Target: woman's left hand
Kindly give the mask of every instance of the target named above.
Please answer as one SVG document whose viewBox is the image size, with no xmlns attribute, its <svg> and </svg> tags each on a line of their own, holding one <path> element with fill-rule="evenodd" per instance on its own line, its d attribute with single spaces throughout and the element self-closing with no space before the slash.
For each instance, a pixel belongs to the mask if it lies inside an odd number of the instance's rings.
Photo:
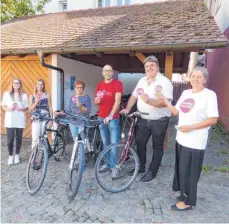
<svg viewBox="0 0 229 224">
<path fill-rule="evenodd" d="M 181 126 L 179 127 L 179 131 L 186 133 L 191 131 L 194 130 L 193 126 L 191 125 L 187 125 L 185 126 Z"/>
</svg>

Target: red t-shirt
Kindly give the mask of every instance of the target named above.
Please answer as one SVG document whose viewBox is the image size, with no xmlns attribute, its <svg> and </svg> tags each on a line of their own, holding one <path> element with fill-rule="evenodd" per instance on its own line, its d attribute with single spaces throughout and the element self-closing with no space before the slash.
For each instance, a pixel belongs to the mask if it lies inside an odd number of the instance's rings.
<svg viewBox="0 0 229 224">
<path fill-rule="evenodd" d="M 115 94 L 117 93 L 121 93 L 122 95 L 123 90 L 122 83 L 118 80 L 113 80 L 109 83 L 106 83 L 103 81 L 98 84 L 95 91 L 95 97 L 100 97 L 100 101 L 98 115 L 99 117 L 106 118 L 110 113 L 112 109 L 115 102 Z M 119 111 L 121 110 L 118 110 L 113 117 L 115 119 L 119 118 Z"/>
</svg>

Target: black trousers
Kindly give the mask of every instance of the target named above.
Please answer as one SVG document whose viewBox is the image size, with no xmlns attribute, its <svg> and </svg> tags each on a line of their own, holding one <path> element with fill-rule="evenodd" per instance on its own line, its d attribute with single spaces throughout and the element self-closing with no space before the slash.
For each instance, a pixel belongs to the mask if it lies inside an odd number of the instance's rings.
<svg viewBox="0 0 229 224">
<path fill-rule="evenodd" d="M 176 191 L 180 191 L 180 195 L 185 204 L 194 206 L 196 205 L 197 197 L 197 185 L 201 173 L 205 150 L 192 149 L 192 148 L 185 147 L 176 142 L 175 166 L 174 175 L 173 186 L 173 190 Z"/>
<path fill-rule="evenodd" d="M 152 160 L 150 165 L 149 168 L 153 173 L 155 175 L 157 174 L 163 155 L 163 143 L 165 138 L 166 132 L 169 122 L 169 117 L 165 117 L 158 120 L 152 120 L 140 119 L 136 127 L 136 139 L 137 149 L 140 161 L 140 169 L 145 169 L 146 159 L 146 146 L 151 135 L 152 135 L 152 139 L 153 153 Z"/>
<path fill-rule="evenodd" d="M 13 155 L 13 150 L 14 142 L 15 132 L 16 134 L 16 154 L 19 154 L 20 152 L 22 141 L 23 128 L 6 128 L 7 132 L 7 144 L 10 157 L 11 156 Z"/>
</svg>

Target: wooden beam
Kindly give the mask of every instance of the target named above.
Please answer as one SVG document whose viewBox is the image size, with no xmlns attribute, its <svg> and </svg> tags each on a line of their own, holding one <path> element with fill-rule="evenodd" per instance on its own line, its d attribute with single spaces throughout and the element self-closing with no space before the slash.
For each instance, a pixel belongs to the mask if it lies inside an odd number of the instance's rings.
<svg viewBox="0 0 229 224">
<path fill-rule="evenodd" d="M 165 76 L 171 80 L 172 80 L 173 67 L 174 53 L 175 52 L 166 52 L 166 56 L 165 67 Z"/>
<path fill-rule="evenodd" d="M 135 55 L 143 64 L 145 59 L 146 58 L 143 53 L 139 52 L 136 52 Z"/>
</svg>

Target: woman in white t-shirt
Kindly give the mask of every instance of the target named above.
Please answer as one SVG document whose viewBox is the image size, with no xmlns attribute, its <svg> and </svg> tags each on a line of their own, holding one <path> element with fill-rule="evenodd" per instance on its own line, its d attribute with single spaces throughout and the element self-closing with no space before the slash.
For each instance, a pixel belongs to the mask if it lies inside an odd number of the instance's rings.
<svg viewBox="0 0 229 224">
<path fill-rule="evenodd" d="M 19 155 L 21 147 L 22 141 L 23 130 L 25 127 L 26 121 L 26 117 L 25 112 L 28 108 L 28 98 L 27 94 L 23 91 L 23 88 L 21 80 L 17 78 L 15 78 L 12 82 L 9 91 L 5 92 L 3 96 L 2 103 L 2 107 L 5 112 L 5 117 L 4 126 L 6 127 L 7 135 L 7 144 L 9 153 L 8 164 L 8 165 L 20 163 L 20 159 Z M 15 132 L 16 134 L 16 153 L 14 159 L 13 156 L 13 151 Z"/>
<path fill-rule="evenodd" d="M 45 87 L 45 83 L 43 79 L 41 79 L 36 82 L 34 89 L 34 94 L 30 95 L 29 100 L 29 111 L 32 111 L 41 114 L 44 118 L 48 118 L 52 117 L 52 113 L 51 100 L 50 96 L 47 93 Z M 45 123 L 46 120 L 41 118 L 37 118 L 33 116 L 31 117 L 32 123 L 32 149 L 33 149 L 37 142 L 41 133 L 42 133 Z"/>
<path fill-rule="evenodd" d="M 177 131 L 176 140 L 175 170 L 173 185 L 173 191 L 180 191 L 180 195 L 177 199 L 178 203 L 171 206 L 171 210 L 182 211 L 192 209 L 192 206 L 196 206 L 197 194 L 197 185 L 201 173 L 203 160 L 208 137 L 208 132 L 211 126 L 217 123 L 218 115 L 218 107 L 216 93 L 206 88 L 205 87 L 208 75 L 207 69 L 202 67 L 195 67 L 190 76 L 190 82 L 193 88 L 183 92 L 175 107 L 162 95 L 157 96 L 162 98 L 171 112 L 175 116 L 179 116 L 178 126 L 176 126 Z"/>
</svg>

